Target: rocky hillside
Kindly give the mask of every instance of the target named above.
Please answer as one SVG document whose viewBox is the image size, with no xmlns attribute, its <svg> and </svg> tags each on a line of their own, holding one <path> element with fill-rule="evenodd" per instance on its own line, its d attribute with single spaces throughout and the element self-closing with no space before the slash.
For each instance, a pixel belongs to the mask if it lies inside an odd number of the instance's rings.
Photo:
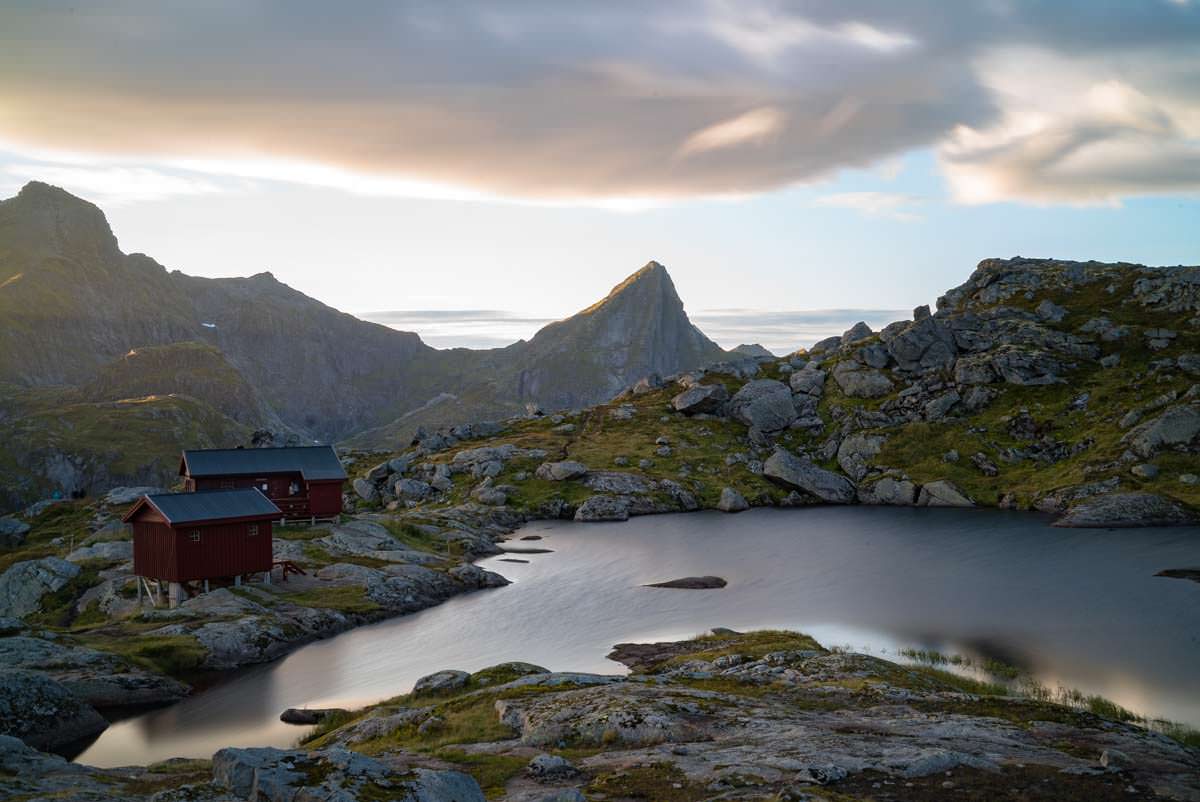
<svg viewBox="0 0 1200 802">
<path fill-rule="evenodd" d="M 855 503 L 942 506 L 999 506 L 1064 514 L 1063 525 L 1117 526 L 1195 522 L 1200 492 L 1200 269 L 1019 259 L 983 261 L 967 282 L 942 296 L 936 312 L 919 307 L 912 318 L 873 332 L 863 324 L 785 359 L 761 357 L 643 381 L 609 404 L 549 417 L 513 419 L 502 433 L 459 444 L 470 428 L 427 436 L 416 449 L 397 454 L 355 482 L 361 504 L 435 508 L 471 499 L 536 515 L 571 515 L 581 520 L 621 519 L 632 514 L 713 507 L 731 510 L 765 504 Z"/>
<path fill-rule="evenodd" d="M 360 320 L 319 303 L 264 273 L 247 278 L 205 279 L 168 271 L 146 255 L 122 253 L 100 209 L 57 188 L 34 181 L 0 205 L 0 371 L 0 402 L 25 411 L 26 453 L 0 453 L 1 484 L 18 488 L 6 497 L 29 501 L 39 492 L 103 492 L 102 476 L 126 484 L 144 480 L 151 470 L 124 475 L 95 463 L 96 449 L 86 440 L 39 438 L 28 409 L 53 417 L 59 403 L 108 403 L 108 422 L 117 424 L 133 451 L 143 451 L 143 415 L 122 416 L 131 397 L 184 396 L 201 407 L 196 416 L 222 420 L 201 439 L 171 442 L 169 453 L 204 444 L 232 445 L 245 441 L 221 438 L 244 427 L 328 443 L 352 437 L 370 447 L 407 441 L 419 426 L 510 415 L 530 403 L 555 407 L 598 403 L 647 372 L 686 369 L 708 362 L 721 351 L 689 323 L 664 267 L 652 264 L 632 276 L 603 301 L 574 317 L 551 326 L 530 341 L 495 350 L 435 350 L 417 336 Z M 84 484 L 68 483 L 54 465 L 63 460 L 83 466 L 68 475 Z M 5 472 L 18 464 L 29 476 Z M 46 454 L 35 460 L 28 450 Z"/>
</svg>

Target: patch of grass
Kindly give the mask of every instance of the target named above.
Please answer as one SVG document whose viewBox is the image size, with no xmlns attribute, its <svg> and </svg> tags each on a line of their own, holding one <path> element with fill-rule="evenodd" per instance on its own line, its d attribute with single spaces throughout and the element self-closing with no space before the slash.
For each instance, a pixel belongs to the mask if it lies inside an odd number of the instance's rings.
<svg viewBox="0 0 1200 802">
<path fill-rule="evenodd" d="M 667 762 L 659 762 L 648 765 L 633 766 L 616 771 L 598 774 L 586 788 L 587 793 L 609 798 L 635 800 L 646 800 L 650 802 L 699 802 L 713 797 L 712 791 L 704 785 L 690 781 L 678 766 Z"/>
<path fill-rule="evenodd" d="M 97 565 L 83 563 L 79 573 L 56 591 L 44 595 L 41 600 L 41 610 L 27 618 L 30 622 L 44 626 L 58 628 L 69 628 L 77 618 L 76 605 L 83 593 L 100 582 Z"/>
<path fill-rule="evenodd" d="M 286 601 L 300 606 L 323 609 L 331 609 L 346 613 L 354 613 L 361 614 L 374 612 L 382 608 L 367 597 L 365 589 L 358 586 L 337 586 L 325 588 L 312 588 L 281 597 L 281 601 Z"/>
<path fill-rule="evenodd" d="M 503 796 L 507 782 L 522 772 L 528 763 L 528 758 L 515 756 L 465 752 L 453 749 L 442 749 L 435 752 L 436 757 L 455 764 L 477 781 L 488 799 L 496 799 Z"/>
<path fill-rule="evenodd" d="M 299 740 L 300 744 L 305 745 L 314 742 L 352 722 L 359 720 L 364 716 L 364 711 L 356 711 L 338 710 L 325 716 L 306 734 Z"/>
<path fill-rule="evenodd" d="M 121 656 L 142 667 L 174 677 L 186 677 L 198 671 L 202 665 L 207 653 L 203 646 L 191 635 L 142 635 L 114 638 L 107 635 L 90 635 L 82 640 L 86 645 Z"/>
<path fill-rule="evenodd" d="M 787 651 L 807 651 L 826 652 L 824 648 L 808 635 L 784 630 L 761 630 L 752 632 L 733 634 L 707 634 L 699 636 L 688 643 L 696 649 L 671 657 L 654 670 L 694 660 L 711 661 L 723 656 L 738 654 L 753 660 L 774 652 Z"/>
</svg>

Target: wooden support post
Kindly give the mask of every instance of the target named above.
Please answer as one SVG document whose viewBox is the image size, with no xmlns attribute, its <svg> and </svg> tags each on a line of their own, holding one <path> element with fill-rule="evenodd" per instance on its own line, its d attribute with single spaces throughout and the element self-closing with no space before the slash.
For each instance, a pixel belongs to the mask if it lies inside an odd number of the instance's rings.
<svg viewBox="0 0 1200 802">
<path fill-rule="evenodd" d="M 137 587 L 137 598 L 139 609 L 142 604 L 143 590 L 142 585 L 143 579 L 139 576 L 135 578 L 135 583 Z"/>
<path fill-rule="evenodd" d="M 268 585 L 268 586 L 272 584 L 272 569 L 268 569 L 264 575 L 264 584 Z"/>
<path fill-rule="evenodd" d="M 208 578 L 203 581 L 203 585 L 204 593 L 208 593 L 210 589 L 209 582 Z"/>
<path fill-rule="evenodd" d="M 234 577 L 234 587 L 240 587 L 242 583 L 242 578 L 240 574 Z"/>
</svg>

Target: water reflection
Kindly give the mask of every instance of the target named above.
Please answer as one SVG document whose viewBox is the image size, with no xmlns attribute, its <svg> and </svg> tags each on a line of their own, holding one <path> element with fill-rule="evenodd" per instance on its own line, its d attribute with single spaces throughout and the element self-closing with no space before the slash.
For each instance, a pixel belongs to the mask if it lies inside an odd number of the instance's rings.
<svg viewBox="0 0 1200 802">
<path fill-rule="evenodd" d="M 642 518 L 622 524 L 535 523 L 521 533 L 542 535 L 553 553 L 523 555 L 530 563 L 483 562 L 513 580 L 511 587 L 461 597 L 422 613 L 366 627 L 306 647 L 277 663 L 253 669 L 180 704 L 115 723 L 78 760 L 108 767 L 180 756 L 206 757 L 224 745 L 290 745 L 302 730 L 278 722 L 278 713 L 290 706 L 352 706 L 405 692 L 420 675 L 448 667 L 474 670 L 507 660 L 527 660 L 558 669 L 613 672 L 622 669 L 604 657 L 614 642 L 688 637 L 717 625 L 735 628 L 788 627 L 808 632 L 827 645 L 845 645 L 888 656 L 908 647 L 997 659 L 1026 668 L 1051 687 L 1058 683 L 1109 697 L 1127 707 L 1200 725 L 1200 696 L 1194 684 L 1200 664 L 1200 584 L 1152 576 L 1157 570 L 1200 563 L 1200 530 L 1193 528 L 1109 531 L 1052 529 L 1039 516 L 991 511 L 852 508 L 753 511 L 736 516 L 709 513 Z M 643 588 L 645 583 L 709 573 L 730 581 L 724 590 L 688 591 Z"/>
</svg>

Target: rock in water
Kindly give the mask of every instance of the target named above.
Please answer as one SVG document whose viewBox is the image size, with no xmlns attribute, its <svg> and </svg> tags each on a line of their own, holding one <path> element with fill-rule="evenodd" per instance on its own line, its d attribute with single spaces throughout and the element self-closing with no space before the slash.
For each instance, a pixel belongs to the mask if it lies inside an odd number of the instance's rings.
<svg viewBox="0 0 1200 802">
<path fill-rule="evenodd" d="M 1200 516 L 1175 501 L 1150 493 L 1131 492 L 1106 494 L 1087 499 L 1071 508 L 1066 514 L 1054 522 L 1054 526 L 1078 528 L 1117 528 L 1149 526 L 1193 525 L 1200 522 Z"/>
<path fill-rule="evenodd" d="M 763 475 L 772 481 L 785 487 L 799 489 L 828 503 L 846 504 L 855 501 L 856 493 L 854 485 L 846 478 L 822 468 L 805 459 L 800 458 L 783 448 L 779 448 L 763 463 Z"/>
<path fill-rule="evenodd" d="M 749 509 L 749 504 L 743 496 L 731 487 L 725 487 L 722 491 L 716 508 L 724 512 L 734 513 Z"/>
<path fill-rule="evenodd" d="M 0 670 L 0 735 L 13 736 L 38 749 L 49 750 L 98 734 L 108 726 L 104 718 L 91 707 L 74 696 L 61 684 L 40 672 L 15 669 Z"/>
<path fill-rule="evenodd" d="M 0 576 L 0 617 L 12 617 L 21 618 L 40 609 L 40 603 L 42 596 L 60 589 L 81 572 L 79 566 L 57 557 L 47 557 L 40 559 L 16 563 Z"/>
<path fill-rule="evenodd" d="M 648 584 L 644 587 L 678 589 L 719 589 L 727 586 L 727 581 L 721 577 L 713 576 L 701 576 L 699 577 L 686 577 L 659 583 Z"/>
</svg>

